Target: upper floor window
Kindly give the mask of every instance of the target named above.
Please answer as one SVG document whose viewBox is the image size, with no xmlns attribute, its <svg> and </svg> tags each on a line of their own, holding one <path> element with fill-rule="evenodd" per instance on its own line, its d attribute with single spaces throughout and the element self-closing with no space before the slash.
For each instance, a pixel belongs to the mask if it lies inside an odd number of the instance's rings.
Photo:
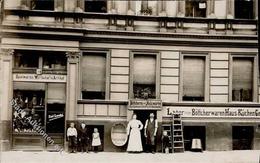
<svg viewBox="0 0 260 163">
<path fill-rule="evenodd" d="M 234 57 L 233 59 L 232 72 L 232 101 L 252 101 L 253 99 L 253 58 Z"/>
<path fill-rule="evenodd" d="M 148 55 L 136 54 L 135 56 L 134 54 L 133 73 L 133 92 L 134 98 L 141 98 L 145 99 L 150 98 L 156 98 L 156 56 L 154 55 Z"/>
<path fill-rule="evenodd" d="M 81 67 L 82 75 L 82 98 L 85 99 L 105 99 L 106 97 L 106 74 L 107 76 L 106 69 L 107 64 L 106 61 L 106 53 L 88 52 L 83 54 Z"/>
<path fill-rule="evenodd" d="M 107 11 L 107 0 L 85 0 L 85 12 L 93 12 L 102 13 L 106 13 Z"/>
<path fill-rule="evenodd" d="M 136 13 L 139 15 L 156 15 L 157 11 L 157 1 L 141 0 L 142 1 L 138 1 L 134 2 L 136 3 Z"/>
<path fill-rule="evenodd" d="M 52 53 L 47 53 L 43 55 L 43 69 L 60 69 L 64 70 L 66 67 L 67 62 L 66 59 L 66 55 L 65 57 L 64 53 L 54 52 L 50 52 Z"/>
<path fill-rule="evenodd" d="M 14 57 L 14 68 L 38 68 L 39 66 L 39 55 L 35 54 L 35 52 L 31 51 L 16 51 Z"/>
<path fill-rule="evenodd" d="M 253 19 L 253 16 L 254 12 L 253 14 L 254 9 L 253 4 L 253 0 L 237 0 L 233 3 L 235 3 L 235 18 L 240 19 Z"/>
<path fill-rule="evenodd" d="M 205 97 L 205 57 L 203 56 L 184 56 L 183 73 L 183 95 L 182 100 L 185 101 L 204 101 Z"/>
<path fill-rule="evenodd" d="M 31 3 L 31 8 L 34 10 L 54 10 L 54 0 L 32 0 Z"/>
<path fill-rule="evenodd" d="M 207 5 L 206 0 L 195 0 L 193 1 L 186 1 L 185 4 L 185 15 L 188 17 L 206 17 L 206 11 Z"/>
</svg>

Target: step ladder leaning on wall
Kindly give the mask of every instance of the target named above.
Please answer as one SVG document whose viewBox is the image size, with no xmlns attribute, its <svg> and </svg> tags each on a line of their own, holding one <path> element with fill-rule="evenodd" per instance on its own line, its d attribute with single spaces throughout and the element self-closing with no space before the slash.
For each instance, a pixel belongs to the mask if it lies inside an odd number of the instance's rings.
<svg viewBox="0 0 260 163">
<path fill-rule="evenodd" d="M 174 114 L 170 123 L 168 123 L 162 124 L 162 133 L 166 131 L 169 138 L 169 152 L 171 153 L 184 152 L 184 146 L 183 129 L 181 115 L 179 114 Z M 163 141 L 162 143 L 162 151 L 163 153 L 165 149 L 163 149 L 164 147 Z"/>
</svg>

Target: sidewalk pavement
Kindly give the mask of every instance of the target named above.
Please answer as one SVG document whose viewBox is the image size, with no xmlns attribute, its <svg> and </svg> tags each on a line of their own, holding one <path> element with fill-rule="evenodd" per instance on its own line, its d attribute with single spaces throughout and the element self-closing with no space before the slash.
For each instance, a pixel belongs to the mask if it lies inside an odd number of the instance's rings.
<svg viewBox="0 0 260 163">
<path fill-rule="evenodd" d="M 1 163 L 68 163 L 129 163 L 189 163 L 259 163 L 260 150 L 245 150 L 241 151 L 222 151 L 214 152 L 210 151 L 200 152 L 190 152 L 169 154 L 155 153 L 157 154 L 145 153 L 136 154 L 112 152 L 86 153 L 70 153 L 62 152 L 64 153 L 52 152 L 46 152 L 48 151 L 40 152 L 28 152 L 18 151 L 2 152 L 0 156 Z"/>
</svg>

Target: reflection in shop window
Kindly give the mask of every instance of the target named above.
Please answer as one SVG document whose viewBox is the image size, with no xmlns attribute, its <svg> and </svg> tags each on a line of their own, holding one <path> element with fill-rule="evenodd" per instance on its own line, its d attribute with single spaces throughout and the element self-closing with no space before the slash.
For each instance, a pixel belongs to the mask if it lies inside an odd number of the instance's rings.
<svg viewBox="0 0 260 163">
<path fill-rule="evenodd" d="M 253 5 L 253 0 L 237 0 L 233 3 L 235 3 L 235 18 L 238 19 L 253 19 L 253 10 L 254 12 Z"/>
<path fill-rule="evenodd" d="M 139 98 L 143 99 L 152 98 L 156 98 L 156 57 L 152 55 L 141 55 L 139 54 L 134 56 L 133 77 L 134 75 L 133 90 L 134 98 Z"/>
<path fill-rule="evenodd" d="M 54 0 L 32 0 L 31 2 L 31 6 L 32 10 L 54 10 Z"/>
<path fill-rule="evenodd" d="M 44 125 L 45 110 L 44 103 L 45 92 L 43 91 L 31 91 L 19 90 L 15 90 L 14 93 L 14 99 L 20 108 L 23 109 L 23 112 L 19 112 L 13 108 L 13 131 L 16 133 L 36 133 L 32 126 L 27 119 L 32 119 L 30 120 L 36 121 L 35 125 L 43 127 Z"/>
<path fill-rule="evenodd" d="M 205 74 L 205 57 L 193 56 L 186 56 L 184 57 L 183 72 L 183 101 L 204 101 Z"/>
<path fill-rule="evenodd" d="M 65 69 L 66 67 L 66 56 L 61 53 L 62 54 L 60 54 L 56 52 L 57 53 L 45 53 L 43 56 L 43 68 L 46 69 Z"/>
<path fill-rule="evenodd" d="M 89 52 L 84 54 L 82 58 L 82 66 L 81 70 L 82 72 L 82 98 L 85 99 L 105 99 L 106 89 L 106 53 L 93 53 Z"/>
<path fill-rule="evenodd" d="M 188 17 L 206 17 L 206 11 L 207 5 L 206 0 L 195 0 L 197 1 L 193 0 L 195 1 L 186 1 L 185 4 L 185 15 Z"/>
<path fill-rule="evenodd" d="M 17 68 L 38 68 L 39 59 L 39 55 L 35 52 L 31 51 L 17 51 L 15 52 L 14 67 Z"/>
<path fill-rule="evenodd" d="M 93 12 L 102 13 L 106 13 L 107 11 L 107 0 L 85 0 L 85 12 Z"/>
<path fill-rule="evenodd" d="M 252 92 L 253 84 L 253 58 L 233 58 L 232 79 L 232 101 L 251 101 L 253 100 L 252 96 L 253 96 Z"/>
</svg>

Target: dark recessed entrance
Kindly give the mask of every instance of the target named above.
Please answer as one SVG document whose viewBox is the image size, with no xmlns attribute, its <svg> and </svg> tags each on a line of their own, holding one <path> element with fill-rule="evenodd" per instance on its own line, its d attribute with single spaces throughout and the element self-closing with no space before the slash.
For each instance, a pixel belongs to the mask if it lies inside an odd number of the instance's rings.
<svg viewBox="0 0 260 163">
<path fill-rule="evenodd" d="M 141 121 L 144 126 L 145 126 L 145 123 L 146 121 L 149 117 L 150 113 L 154 113 L 155 117 L 156 120 L 157 118 L 157 111 L 153 110 L 136 110 L 133 112 L 137 115 L 137 119 Z M 141 133 L 142 143 L 144 151 L 146 151 L 146 140 L 144 134 L 144 130 L 145 129 L 141 130 Z"/>
<path fill-rule="evenodd" d="M 184 139 L 185 147 L 185 151 L 189 151 L 191 150 L 192 142 L 193 139 L 200 139 L 201 141 L 202 149 L 205 150 L 206 138 L 206 130 L 205 126 L 184 126 Z"/>
<path fill-rule="evenodd" d="M 253 126 L 233 126 L 232 129 L 233 146 L 233 150 L 248 150 L 252 149 L 253 140 L 254 128 Z"/>
</svg>

